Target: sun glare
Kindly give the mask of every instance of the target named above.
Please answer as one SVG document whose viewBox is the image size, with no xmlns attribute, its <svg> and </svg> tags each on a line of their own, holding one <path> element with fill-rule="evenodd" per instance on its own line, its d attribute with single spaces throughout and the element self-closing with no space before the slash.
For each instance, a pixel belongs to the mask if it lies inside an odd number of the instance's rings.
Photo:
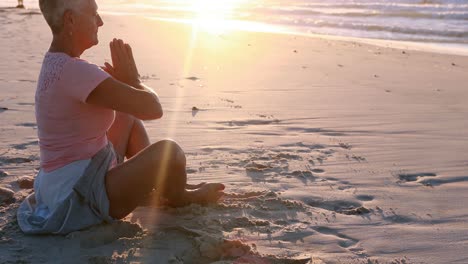
<svg viewBox="0 0 468 264">
<path fill-rule="evenodd" d="M 212 33 L 220 33 L 225 31 L 232 27 L 232 23 L 234 18 L 233 14 L 236 8 L 239 8 L 243 3 L 249 0 L 192 0 L 192 10 L 194 13 L 193 21 L 193 25 L 200 30 L 206 31 Z"/>
</svg>

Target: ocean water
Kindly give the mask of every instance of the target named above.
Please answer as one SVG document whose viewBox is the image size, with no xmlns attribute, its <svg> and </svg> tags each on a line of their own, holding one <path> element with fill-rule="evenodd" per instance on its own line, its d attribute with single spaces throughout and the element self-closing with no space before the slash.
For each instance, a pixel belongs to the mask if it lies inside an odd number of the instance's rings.
<svg viewBox="0 0 468 264">
<path fill-rule="evenodd" d="M 98 0 L 101 12 L 115 14 L 132 14 L 150 18 L 190 22 L 195 17 L 201 18 L 206 17 L 210 19 L 212 24 L 229 24 L 219 20 L 230 21 L 231 25 L 258 30 L 275 29 L 285 32 L 307 34 L 316 34 L 373 39 L 405 41 L 454 45 L 464 46 L 468 47 L 468 0 L 249 0 Z M 37 0 L 23 0 L 28 8 L 37 8 Z M 2 5 L 15 5 L 16 0 L 4 0 Z M 267 25 L 264 27 L 252 27 L 248 25 Z"/>
</svg>

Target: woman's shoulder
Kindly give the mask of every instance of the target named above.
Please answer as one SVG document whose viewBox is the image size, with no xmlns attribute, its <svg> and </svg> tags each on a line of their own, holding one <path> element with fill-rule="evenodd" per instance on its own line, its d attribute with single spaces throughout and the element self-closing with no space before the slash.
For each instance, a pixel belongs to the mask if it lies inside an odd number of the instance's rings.
<svg viewBox="0 0 468 264">
<path fill-rule="evenodd" d="M 72 58 L 70 57 L 69 61 L 64 65 L 65 66 L 67 71 L 72 73 L 73 74 L 80 74 L 80 73 L 84 74 L 88 74 L 92 72 L 99 72 L 104 71 L 99 66 L 95 64 L 84 59 L 78 58 Z"/>
<path fill-rule="evenodd" d="M 70 61 L 71 57 L 70 57 L 64 53 L 52 52 L 47 52 L 44 57 L 42 64 L 42 70 L 48 72 L 60 70 Z"/>
<path fill-rule="evenodd" d="M 63 67 L 72 68 L 95 68 L 99 69 L 101 68 L 97 65 L 92 63 L 84 59 L 73 57 L 70 56 L 65 53 L 59 52 L 47 52 L 44 57 L 43 66 L 45 66 L 48 68 L 52 67 L 53 68 L 58 67 L 65 68 Z"/>
<path fill-rule="evenodd" d="M 44 57 L 42 64 L 41 70 L 39 76 L 37 90 L 38 92 L 42 92 L 48 90 L 56 84 L 63 72 L 66 66 L 70 61 L 71 57 L 70 57 L 64 53 L 47 52 Z"/>
</svg>

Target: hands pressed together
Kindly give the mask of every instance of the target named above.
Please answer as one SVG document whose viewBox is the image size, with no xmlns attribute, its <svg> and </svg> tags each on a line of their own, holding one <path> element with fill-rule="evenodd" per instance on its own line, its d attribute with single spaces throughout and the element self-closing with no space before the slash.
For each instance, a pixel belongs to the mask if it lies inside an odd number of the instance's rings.
<svg viewBox="0 0 468 264">
<path fill-rule="evenodd" d="M 104 67 L 102 67 L 104 70 L 118 80 L 129 85 L 134 87 L 138 87 L 141 82 L 137 67 L 134 59 L 132 50 L 129 44 L 120 39 L 114 39 L 110 43 L 110 48 L 112 61 L 112 65 L 106 62 Z"/>
</svg>

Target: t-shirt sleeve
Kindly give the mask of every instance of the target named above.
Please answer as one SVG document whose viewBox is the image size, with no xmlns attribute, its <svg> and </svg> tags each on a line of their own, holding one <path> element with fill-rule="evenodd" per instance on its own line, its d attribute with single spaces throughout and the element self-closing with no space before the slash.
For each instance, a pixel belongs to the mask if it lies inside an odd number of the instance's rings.
<svg viewBox="0 0 468 264">
<path fill-rule="evenodd" d="M 75 100 L 85 103 L 88 96 L 101 82 L 110 77 L 110 75 L 106 72 L 96 65 L 80 59 L 76 59 L 70 62 L 65 66 L 62 76 L 62 81 L 64 92 Z"/>
</svg>

